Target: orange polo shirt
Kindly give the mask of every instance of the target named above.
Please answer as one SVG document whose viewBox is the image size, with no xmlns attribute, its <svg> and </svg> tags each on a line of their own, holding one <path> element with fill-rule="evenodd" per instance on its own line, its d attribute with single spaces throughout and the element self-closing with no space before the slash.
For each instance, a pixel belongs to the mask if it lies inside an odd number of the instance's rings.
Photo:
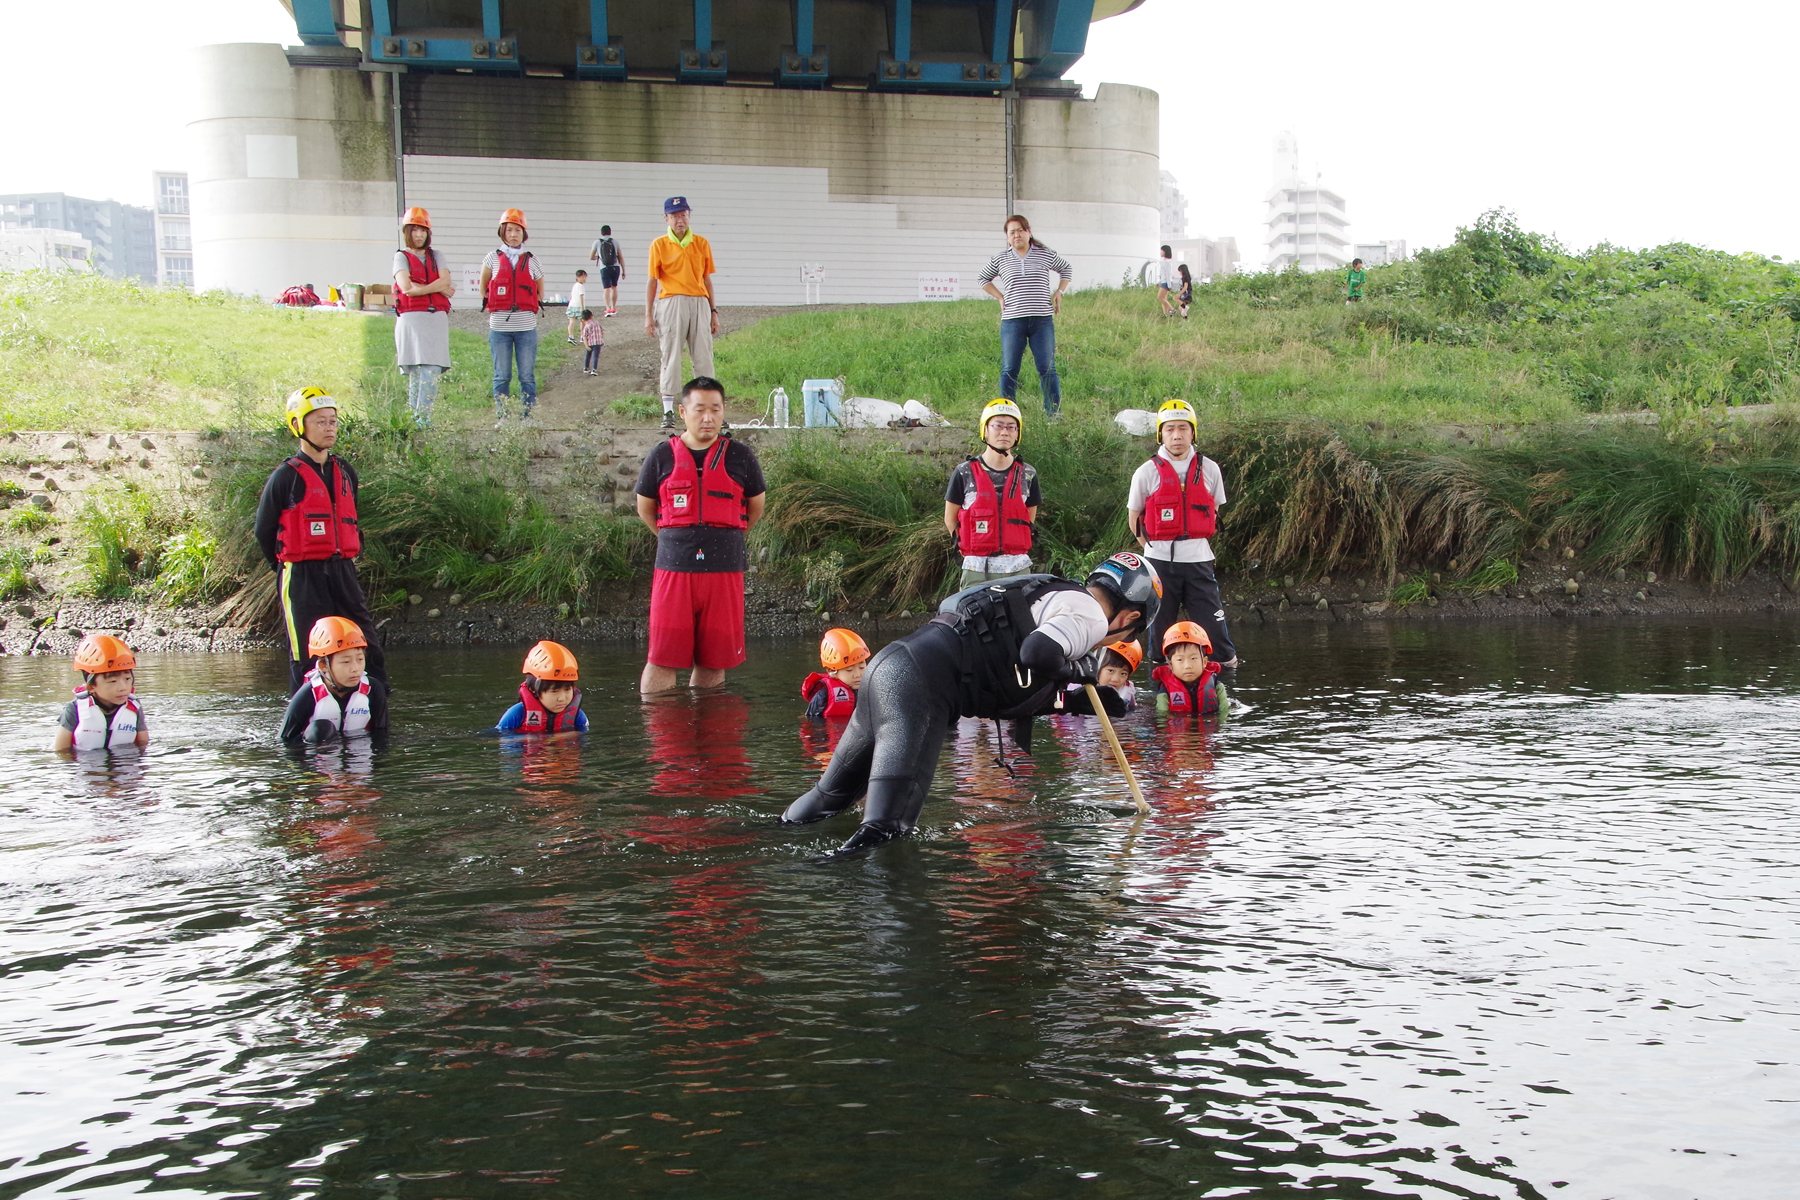
<svg viewBox="0 0 1800 1200">
<path fill-rule="evenodd" d="M 705 238 L 690 230 L 684 243 L 677 241 L 670 233 L 657 238 L 650 244 L 648 276 L 659 283 L 658 298 L 676 295 L 707 296 L 706 277 L 716 271 L 709 243 Z"/>
</svg>

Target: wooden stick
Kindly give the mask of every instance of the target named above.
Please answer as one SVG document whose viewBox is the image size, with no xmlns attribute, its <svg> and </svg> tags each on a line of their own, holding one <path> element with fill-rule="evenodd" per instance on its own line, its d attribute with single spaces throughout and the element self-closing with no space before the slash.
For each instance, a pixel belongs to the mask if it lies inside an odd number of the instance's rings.
<svg viewBox="0 0 1800 1200">
<path fill-rule="evenodd" d="M 1094 684 L 1084 684 L 1094 714 L 1099 718 L 1104 733 L 1124 774 L 1139 815 L 1147 814 L 1151 811 L 1128 762 L 1115 730 L 1103 706 Z"/>
</svg>

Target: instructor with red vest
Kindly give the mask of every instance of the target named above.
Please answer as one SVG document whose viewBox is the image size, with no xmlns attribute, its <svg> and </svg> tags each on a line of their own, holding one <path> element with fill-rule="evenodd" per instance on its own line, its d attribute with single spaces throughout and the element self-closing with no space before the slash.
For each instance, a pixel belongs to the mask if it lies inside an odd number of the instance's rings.
<svg viewBox="0 0 1800 1200">
<path fill-rule="evenodd" d="M 431 244 L 431 226 L 428 211 L 416 206 L 409 209 L 402 220 L 402 248 L 397 251 L 392 265 L 394 290 L 396 363 L 406 378 L 410 413 L 420 427 L 428 426 L 440 376 L 452 366 L 449 354 L 449 318 L 455 287 Z"/>
<path fill-rule="evenodd" d="M 745 662 L 744 575 L 747 565 L 746 531 L 763 516 L 766 487 L 756 454 L 724 434 L 724 385 L 707 376 L 696 376 L 681 389 L 679 411 L 685 431 L 655 446 L 645 458 L 636 486 L 638 516 L 658 538 L 650 606 L 648 655 L 640 686 L 646 696 L 675 690 L 678 670 L 691 669 L 689 687 L 700 689 L 722 686 L 726 670 Z"/>
<path fill-rule="evenodd" d="M 1014 401 L 999 398 L 985 406 L 977 430 L 985 450 L 957 466 L 951 474 L 945 495 L 944 525 L 957 542 L 963 558 L 959 589 L 1001 578 L 1030 573 L 1034 521 L 1041 502 L 1036 468 L 1018 458 L 1014 450 L 1022 435 L 1022 412 Z"/>
<path fill-rule="evenodd" d="M 1227 626 L 1210 542 L 1216 531 L 1218 509 L 1227 500 L 1219 464 L 1194 450 L 1198 416 L 1186 400 L 1174 399 L 1165 402 L 1156 414 L 1159 451 L 1133 474 L 1127 504 L 1130 527 L 1164 583 L 1162 603 L 1148 641 L 1157 662 L 1166 661 L 1161 647 L 1166 630 L 1185 615 L 1203 627 L 1211 639 L 1212 657 L 1224 671 L 1234 670 L 1239 660 Z"/>
<path fill-rule="evenodd" d="M 290 693 L 298 689 L 312 664 L 307 642 L 314 624 L 322 617 L 337 616 L 356 622 L 366 640 L 366 672 L 387 687 L 385 659 L 353 562 L 362 549 L 357 510 L 358 477 L 348 463 L 330 452 L 338 437 L 337 401 L 319 387 L 306 387 L 289 395 L 286 408 L 286 424 L 299 440 L 298 452 L 275 469 L 263 487 L 254 525 L 255 537 L 267 561 L 279 574 L 278 597 L 290 652 Z"/>
<path fill-rule="evenodd" d="M 543 272 L 535 256 L 523 248 L 529 236 L 523 211 L 511 207 L 501 215 L 497 231 L 502 246 L 484 256 L 479 283 L 483 309 L 488 313 L 489 341 L 494 370 L 493 391 L 496 409 L 496 429 L 504 426 L 515 358 L 517 364 L 524 421 L 531 418 L 537 395 L 535 368 L 538 344 Z"/>
</svg>

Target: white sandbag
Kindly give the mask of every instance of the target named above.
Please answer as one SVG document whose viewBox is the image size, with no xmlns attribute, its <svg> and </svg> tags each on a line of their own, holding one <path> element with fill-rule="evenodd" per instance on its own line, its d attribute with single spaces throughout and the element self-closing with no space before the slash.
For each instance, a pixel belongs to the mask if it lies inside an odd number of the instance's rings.
<svg viewBox="0 0 1800 1200">
<path fill-rule="evenodd" d="M 951 423 L 945 418 L 931 410 L 926 404 L 917 400 L 906 400 L 902 406 L 904 415 L 917 421 L 924 426 L 947 426 Z"/>
<path fill-rule="evenodd" d="M 1115 414 L 1114 421 L 1124 432 L 1136 436 L 1145 436 L 1151 434 L 1155 428 L 1155 415 L 1147 410 L 1135 409 L 1126 409 Z"/>
<path fill-rule="evenodd" d="M 886 428 L 890 422 L 904 416 L 903 405 L 882 399 L 863 397 L 848 397 L 842 403 L 842 425 L 847 428 Z"/>
</svg>

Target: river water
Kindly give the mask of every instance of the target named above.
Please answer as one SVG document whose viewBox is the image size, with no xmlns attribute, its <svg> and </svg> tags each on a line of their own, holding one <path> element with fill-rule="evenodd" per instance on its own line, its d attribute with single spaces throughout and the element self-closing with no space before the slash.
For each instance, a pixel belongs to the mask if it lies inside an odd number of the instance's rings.
<svg viewBox="0 0 1800 1200">
<path fill-rule="evenodd" d="M 63 659 L 0 659 L 0 1195 L 474 1198 L 518 1195 L 768 1197 L 1554 1196 L 1742 1200 L 1794 1196 L 1800 1171 L 1799 625 L 1770 618 L 1708 624 L 1318 627 L 1245 632 L 1244 710 L 1221 729 L 1133 713 L 1120 726 L 1156 811 L 1142 822 L 1112 812 L 1125 793 L 1090 718 L 1059 718 L 1010 777 L 995 761 L 991 727 L 967 722 L 949 749 L 918 837 L 853 862 L 814 863 L 854 822 L 784 830 L 772 818 L 817 775 L 824 737 L 804 736 L 796 690 L 810 646 L 759 644 L 727 696 L 643 706 L 635 699 L 636 653 L 583 648 L 592 734 L 527 748 L 472 734 L 510 702 L 520 651 L 396 652 L 396 735 L 383 751 L 287 753 L 274 744 L 283 667 L 273 656 L 150 656 L 139 677 L 155 740 L 148 754 L 66 761 L 40 750 L 73 676 Z"/>
</svg>

